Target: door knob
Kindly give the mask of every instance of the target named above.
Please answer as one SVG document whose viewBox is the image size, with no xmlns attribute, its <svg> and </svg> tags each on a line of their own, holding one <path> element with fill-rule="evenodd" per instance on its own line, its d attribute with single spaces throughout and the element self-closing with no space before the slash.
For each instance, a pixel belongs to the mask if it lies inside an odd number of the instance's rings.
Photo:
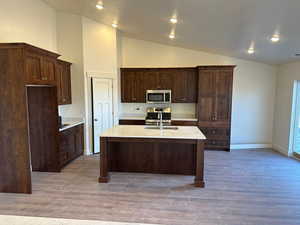
<svg viewBox="0 0 300 225">
<path fill-rule="evenodd" d="M 94 119 L 95 122 L 99 121 L 97 120 L 99 119 Z"/>
</svg>

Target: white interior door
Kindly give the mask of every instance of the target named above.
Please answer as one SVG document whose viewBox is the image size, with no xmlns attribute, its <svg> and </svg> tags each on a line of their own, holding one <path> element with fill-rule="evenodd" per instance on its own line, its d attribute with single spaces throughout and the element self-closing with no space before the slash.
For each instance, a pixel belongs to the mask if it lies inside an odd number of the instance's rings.
<svg viewBox="0 0 300 225">
<path fill-rule="evenodd" d="M 93 110 L 94 144 L 94 153 L 99 153 L 100 151 L 100 142 L 99 138 L 101 133 L 107 129 L 113 127 L 113 90 L 112 81 L 111 79 L 107 79 L 93 78 Z"/>
</svg>

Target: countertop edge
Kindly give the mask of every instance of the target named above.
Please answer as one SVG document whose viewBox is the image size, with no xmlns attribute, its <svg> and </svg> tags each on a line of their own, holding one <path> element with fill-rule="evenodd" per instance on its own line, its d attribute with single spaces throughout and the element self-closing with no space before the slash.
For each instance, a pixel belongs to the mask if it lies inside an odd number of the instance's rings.
<svg viewBox="0 0 300 225">
<path fill-rule="evenodd" d="M 81 122 L 77 122 L 64 127 L 59 129 L 59 132 L 64 131 L 71 128 L 79 125 L 84 124 L 84 121 L 79 121 Z"/>
<path fill-rule="evenodd" d="M 157 139 L 169 139 L 186 140 L 204 140 L 208 139 L 206 137 L 204 138 L 187 137 L 181 137 L 165 136 L 111 136 L 109 135 L 105 136 L 107 135 L 101 136 L 100 134 L 100 137 L 107 138 L 131 138 L 136 139 L 134 138 L 139 139 L 152 139 L 150 138 Z"/>
</svg>

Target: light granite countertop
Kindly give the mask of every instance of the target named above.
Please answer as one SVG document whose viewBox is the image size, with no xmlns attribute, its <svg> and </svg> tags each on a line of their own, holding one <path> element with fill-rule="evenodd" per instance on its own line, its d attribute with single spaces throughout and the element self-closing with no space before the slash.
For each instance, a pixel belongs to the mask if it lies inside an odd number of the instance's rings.
<svg viewBox="0 0 300 225">
<path fill-rule="evenodd" d="M 67 125 L 59 129 L 59 131 L 63 131 L 68 129 L 79 125 L 84 123 L 84 119 L 82 118 L 62 118 L 62 124 L 67 124 Z"/>
<path fill-rule="evenodd" d="M 118 125 L 105 131 L 99 136 L 104 137 L 110 137 L 133 138 L 154 138 L 177 139 L 196 139 L 205 140 L 206 138 L 199 128 L 195 126 L 178 126 L 177 130 L 166 129 L 168 130 L 152 129 L 146 129 L 144 125 Z"/>
<path fill-rule="evenodd" d="M 150 225 L 152 224 L 134 223 L 128 223 L 104 221 L 88 220 L 80 220 L 70 219 L 54 218 L 36 217 L 18 216 L 4 215 L 0 215 L 0 225 Z"/>
</svg>

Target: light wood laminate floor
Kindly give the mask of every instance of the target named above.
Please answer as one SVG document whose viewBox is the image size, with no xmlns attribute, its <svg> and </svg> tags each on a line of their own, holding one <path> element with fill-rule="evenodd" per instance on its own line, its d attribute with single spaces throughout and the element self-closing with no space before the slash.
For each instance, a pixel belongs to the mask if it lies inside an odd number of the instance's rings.
<svg viewBox="0 0 300 225">
<path fill-rule="evenodd" d="M 77 219 L 161 224 L 174 225 L 244 225 L 295 225 L 300 224 L 300 162 L 280 155 L 270 150 L 240 150 L 229 152 L 220 152 L 206 151 L 205 156 L 205 171 L 206 189 L 196 188 L 192 185 L 193 177 L 189 176 L 144 174 L 112 173 L 111 183 L 106 184 L 99 184 L 97 180 L 99 173 L 99 156 L 82 157 L 70 164 L 60 173 L 33 173 L 33 195 L 7 194 L 0 194 L 0 215 L 17 215 Z"/>
</svg>

